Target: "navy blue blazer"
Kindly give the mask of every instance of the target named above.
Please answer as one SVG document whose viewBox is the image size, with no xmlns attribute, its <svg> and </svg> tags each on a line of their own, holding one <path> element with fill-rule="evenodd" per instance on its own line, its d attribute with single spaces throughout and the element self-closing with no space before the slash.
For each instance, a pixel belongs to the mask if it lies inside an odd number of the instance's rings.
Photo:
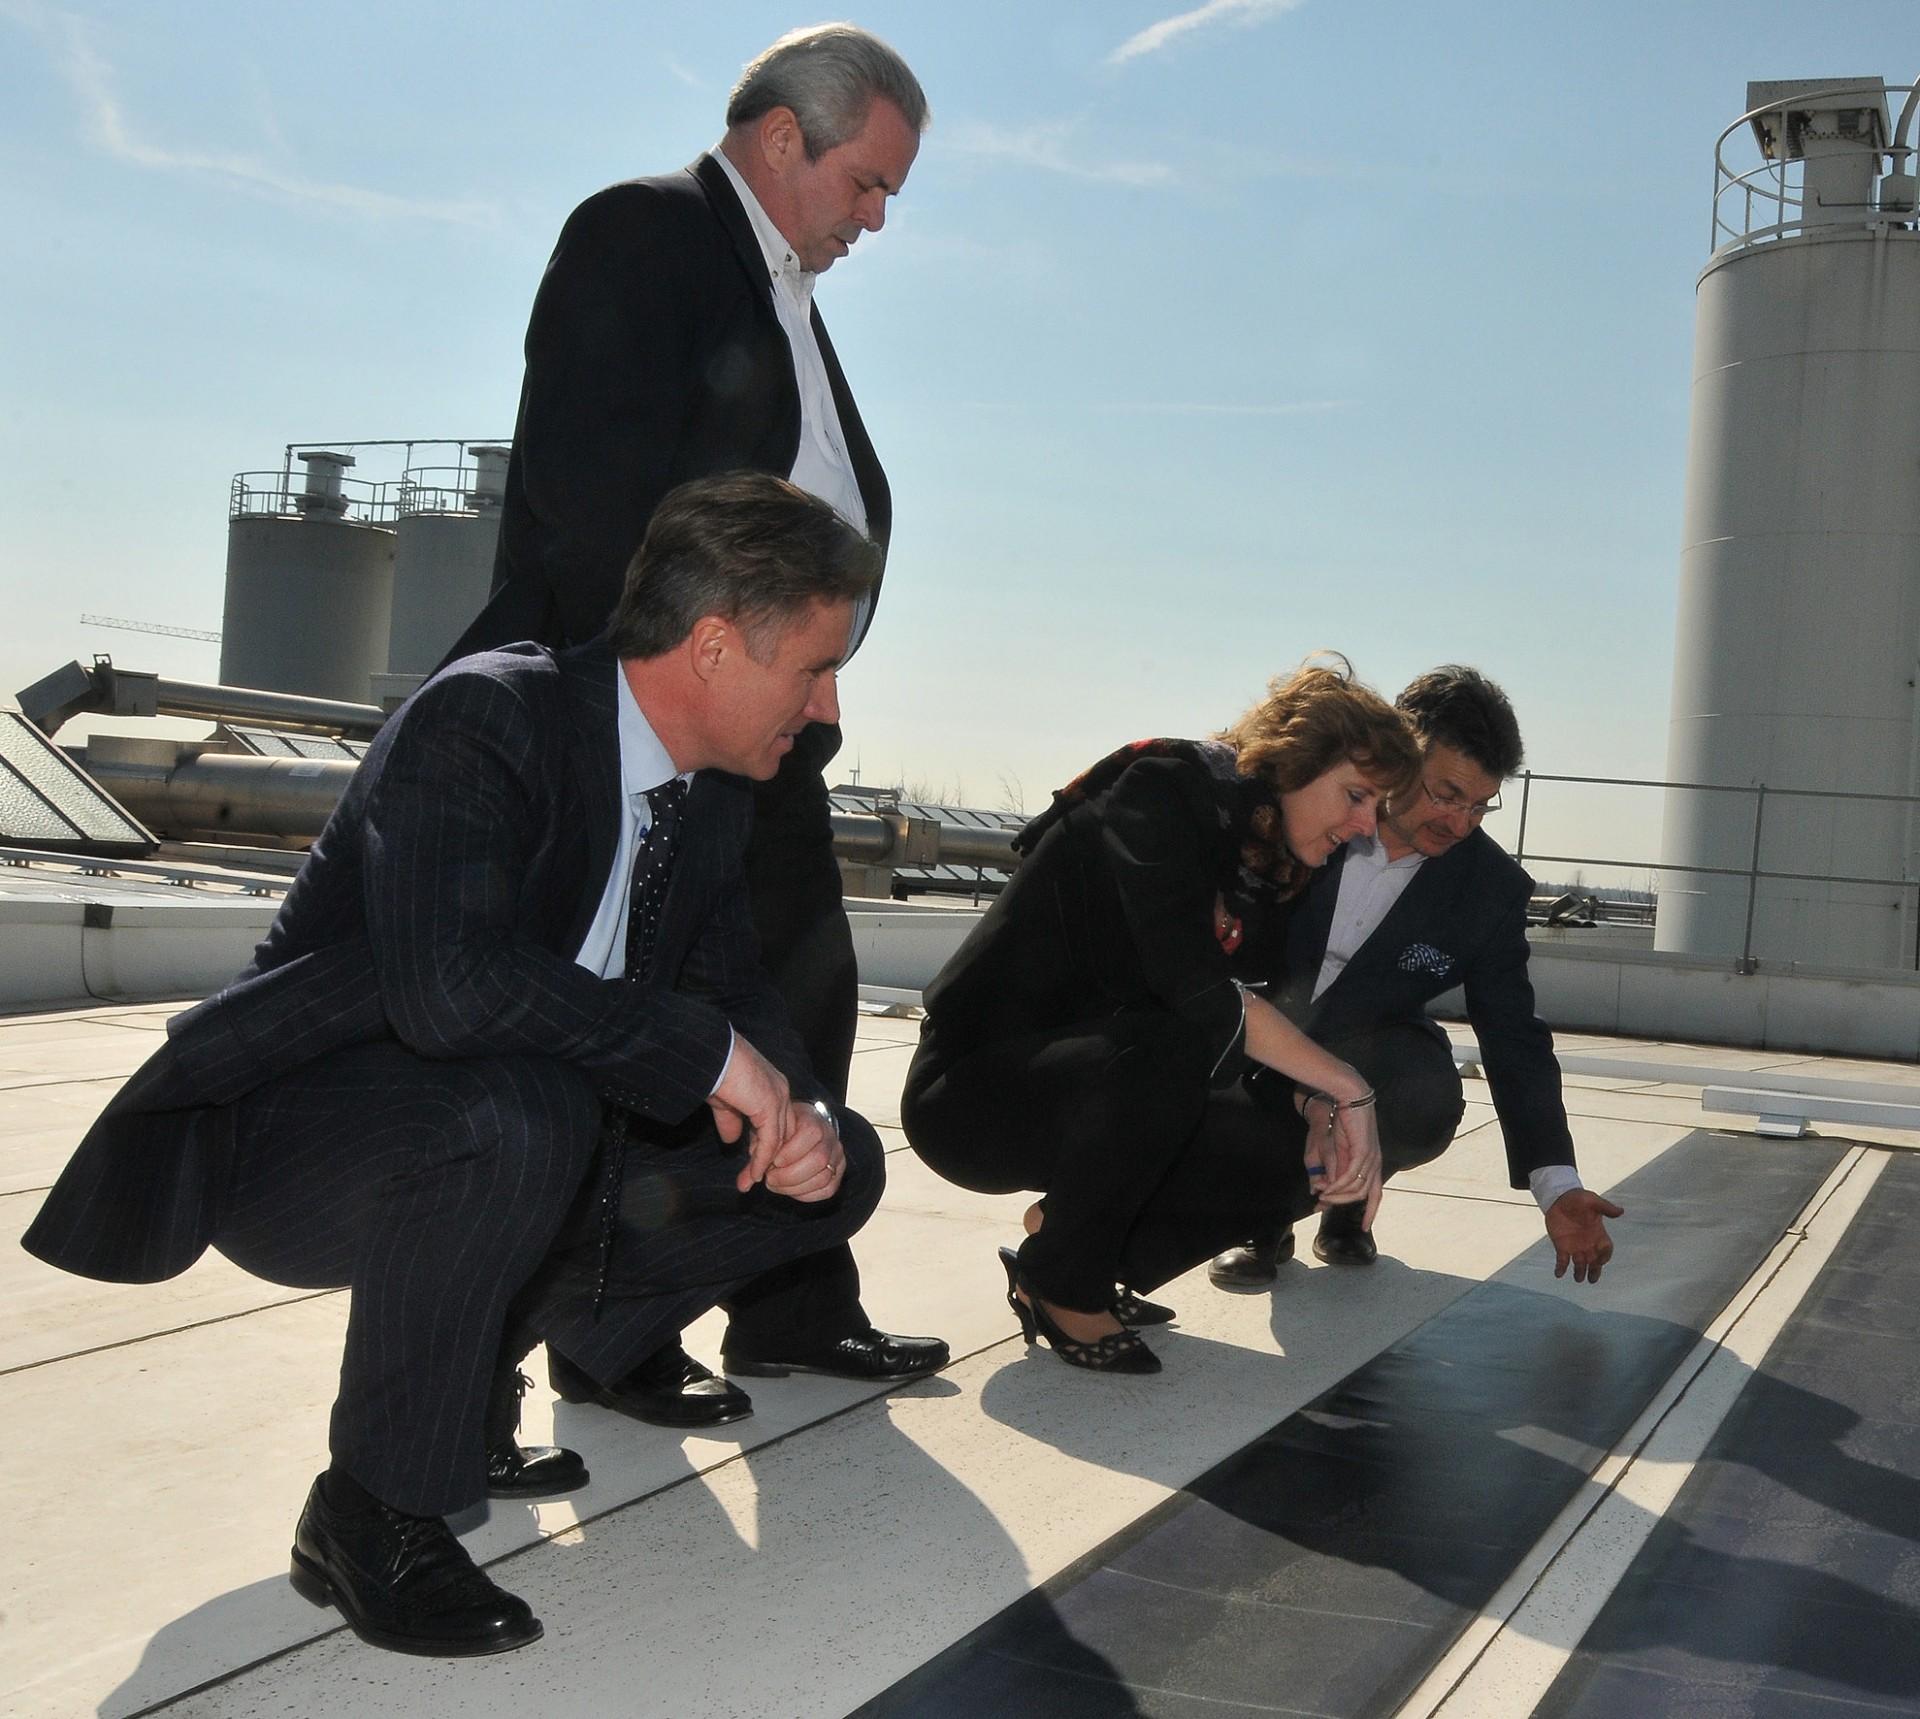
<svg viewBox="0 0 1920 1719">
<path fill-rule="evenodd" d="M 573 962 L 607 884 L 621 812 L 615 659 L 604 644 L 557 654 L 531 644 L 464 660 L 435 675 L 380 732 L 248 967 L 230 985 L 172 1021 L 166 1041 L 108 1106 L 56 1183 L 23 1242 L 38 1257 L 86 1276 L 147 1282 L 185 1270 L 213 1236 L 241 1097 L 269 1080 L 345 1047 L 391 1037 L 426 1058 L 550 1056 L 588 1076 L 603 1096 L 664 1124 L 692 1116 L 718 1081 L 735 1027 L 781 1069 L 802 1099 L 821 1095 L 759 958 L 740 863 L 752 817 L 748 783 L 715 771 L 695 775 L 648 983 L 601 980 Z"/>
<path fill-rule="evenodd" d="M 1525 1186 L 1531 1169 L 1575 1162 L 1550 1031 L 1538 1016 L 1528 970 L 1526 911 L 1533 885 L 1527 873 L 1482 831 L 1476 830 L 1447 853 L 1424 862 L 1381 923 L 1318 1002 L 1311 999 L 1330 932 L 1346 850 L 1342 847 L 1316 876 L 1288 924 L 1283 973 L 1273 1000 L 1317 1041 L 1327 1045 L 1389 1021 L 1423 1021 L 1430 1000 L 1463 985 L 1467 1016 L 1475 1031 L 1495 1110 L 1501 1123 L 1513 1187 Z"/>
<path fill-rule="evenodd" d="M 535 298 L 525 342 L 526 367 L 507 479 L 492 598 L 453 654 L 530 638 L 557 646 L 589 640 L 603 628 L 618 598 L 626 569 L 662 496 L 677 483 L 739 468 L 789 474 L 799 447 L 802 408 L 789 343 L 778 317 L 763 252 L 732 184 L 711 154 L 678 173 L 616 184 L 585 200 L 566 221 Z M 892 524 L 889 489 L 816 306 L 811 317 L 872 538 L 885 550 Z"/>
</svg>

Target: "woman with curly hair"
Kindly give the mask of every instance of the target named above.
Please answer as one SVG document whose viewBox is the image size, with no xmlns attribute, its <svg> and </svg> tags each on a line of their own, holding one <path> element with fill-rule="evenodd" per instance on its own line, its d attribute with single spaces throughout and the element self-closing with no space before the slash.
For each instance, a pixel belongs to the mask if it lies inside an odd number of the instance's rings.
<svg viewBox="0 0 1920 1719">
<path fill-rule="evenodd" d="M 1363 1201 L 1368 1222 L 1380 1193 L 1380 1152 L 1367 1081 L 1305 1036 L 1252 990 L 1278 963 L 1288 903 L 1346 839 L 1373 832 L 1378 802 L 1416 779 L 1419 753 L 1400 715 L 1339 665 L 1309 664 L 1271 684 L 1267 697 L 1213 739 L 1138 741 L 1091 766 L 1015 839 L 1024 862 L 926 993 L 923 1035 L 903 1092 L 902 1121 L 912 1147 L 940 1176 L 977 1192 L 1038 1191 L 1020 1250 L 1002 1249 L 1010 1304 L 1030 1342 L 1043 1338 L 1064 1361 L 1097 1370 L 1146 1374 L 1161 1364 L 1131 1326 L 1172 1316 L 1117 1284 L 1148 1291 L 1240 1238 L 1250 1211 Z M 1313 1128 L 1302 1151 L 1299 1112 L 1316 1097 Z M 1285 1079 L 1243 1079 L 1265 1069 Z"/>
</svg>

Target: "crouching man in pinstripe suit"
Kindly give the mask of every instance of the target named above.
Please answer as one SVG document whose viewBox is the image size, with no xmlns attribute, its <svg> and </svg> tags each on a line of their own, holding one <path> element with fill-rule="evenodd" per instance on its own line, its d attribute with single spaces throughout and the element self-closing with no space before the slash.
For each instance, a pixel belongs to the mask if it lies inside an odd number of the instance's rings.
<svg viewBox="0 0 1920 1719">
<path fill-rule="evenodd" d="M 382 731 L 250 964 L 231 985 L 185 1014 L 87 1135 L 24 1240 L 41 1259 L 94 1278 L 150 1282 L 185 1270 L 208 1245 L 275 1282 L 353 1291 L 327 1471 L 315 1482 L 295 1533 L 294 1584 L 379 1646 L 439 1655 L 496 1652 L 538 1639 L 540 1622 L 475 1566 L 442 1519 L 491 1492 L 523 1496 L 585 1483 L 573 1452 L 519 1449 L 511 1362 L 542 1337 L 603 1388 L 742 1281 L 852 1235 L 878 1202 L 883 1170 L 877 1136 L 857 1114 L 825 1105 L 756 952 L 741 870 L 753 779 L 769 779 L 804 724 L 837 719 L 835 673 L 879 556 L 823 503 L 770 475 L 740 474 L 687 484 L 660 503 L 605 638 L 558 654 L 528 644 L 461 660 L 434 677 Z"/>
</svg>

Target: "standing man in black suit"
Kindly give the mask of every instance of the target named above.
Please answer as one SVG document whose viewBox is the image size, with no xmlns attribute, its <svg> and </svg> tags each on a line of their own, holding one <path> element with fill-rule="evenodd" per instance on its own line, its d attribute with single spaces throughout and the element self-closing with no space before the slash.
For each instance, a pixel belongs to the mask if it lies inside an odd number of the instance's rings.
<svg viewBox="0 0 1920 1719">
<path fill-rule="evenodd" d="M 1383 809 L 1375 838 L 1350 840 L 1315 879 L 1288 926 L 1282 975 L 1273 1001 L 1315 1040 L 1356 1066 L 1375 1089 L 1385 1175 L 1435 1159 L 1450 1144 L 1465 1107 L 1448 1037 L 1423 1011 L 1433 996 L 1462 985 L 1502 1133 L 1513 1187 L 1532 1191 L 1556 1251 L 1556 1276 L 1572 1267 L 1576 1282 L 1596 1280 L 1613 1252 L 1605 1221 L 1623 1210 L 1580 1184 L 1550 1032 L 1537 1015 L 1528 972 L 1526 913 L 1533 882 L 1479 827 L 1524 756 L 1517 720 L 1503 691 L 1473 668 L 1448 664 L 1416 679 L 1395 701 L 1423 747 L 1422 779 L 1404 805 L 1398 797 Z M 1218 1287 L 1248 1291 L 1268 1288 L 1294 1250 L 1291 1212 L 1276 1212 L 1271 1228 L 1214 1259 L 1208 1273 Z M 1378 1252 L 1360 1206 L 1326 1209 L 1313 1244 L 1317 1258 L 1330 1263 L 1368 1265 Z M 1308 1128 L 1328 1127 L 1320 1101 L 1303 1107 Z"/>
<path fill-rule="evenodd" d="M 904 187 L 929 111 L 912 71 L 886 43 L 846 23 L 792 31 L 748 64 L 730 97 L 721 144 L 679 173 L 617 184 L 586 200 L 566 221 L 536 297 L 526 339 L 526 371 L 506 489 L 493 596 L 455 653 L 531 638 L 556 646 L 588 640 L 606 623 L 626 564 L 663 492 L 687 478 L 744 467 L 774 473 L 821 497 L 885 552 L 892 521 L 888 486 L 812 297 L 815 278 L 885 220 L 887 200 Z M 841 744 L 836 723 L 807 728 L 773 780 L 757 786 L 747 874 L 764 956 L 825 1086 L 844 1099 L 854 1039 L 858 977 L 834 859 L 824 769 Z M 863 1312 L 852 1254 L 825 1252 L 749 1287 L 730 1302 L 724 1362 L 735 1373 L 824 1372 L 865 1380 L 906 1380 L 946 1364 L 945 1342 L 881 1334 Z M 627 1381 L 625 1412 L 672 1427 L 719 1424 L 750 1412 L 747 1394 L 690 1358 L 675 1340 Z M 873 614 L 870 598 L 854 617 L 847 653 L 858 647 Z M 555 1384 L 568 1388 L 564 1357 Z"/>
<path fill-rule="evenodd" d="M 476 1568 L 443 1519 L 482 1498 L 566 1492 L 588 1479 L 576 1454 L 516 1446 L 517 1398 L 498 1368 L 543 1336 L 565 1349 L 589 1393 L 614 1388 L 638 1359 L 745 1279 L 849 1236 L 875 1207 L 884 1175 L 878 1137 L 858 1115 L 826 1102 L 757 956 L 742 874 L 752 780 L 770 779 L 807 724 L 838 717 L 835 679 L 853 614 L 878 577 L 878 551 L 816 498 L 759 473 L 689 484 L 662 501 L 605 638 L 558 654 L 534 644 L 461 660 L 435 675 L 381 731 L 246 971 L 182 1017 L 89 1133 L 24 1238 L 39 1258 L 91 1277 L 145 1282 L 182 1272 L 208 1245 L 273 1282 L 353 1290 L 327 1470 L 313 1485 L 293 1542 L 293 1583 L 378 1646 L 433 1655 L 487 1653 L 526 1645 L 542 1632 L 527 1606 Z"/>
</svg>

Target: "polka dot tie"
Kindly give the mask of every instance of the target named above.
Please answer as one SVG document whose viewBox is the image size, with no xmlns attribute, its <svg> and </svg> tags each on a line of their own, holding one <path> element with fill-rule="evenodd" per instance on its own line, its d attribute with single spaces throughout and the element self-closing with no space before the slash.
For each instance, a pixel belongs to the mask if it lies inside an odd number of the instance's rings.
<svg viewBox="0 0 1920 1719">
<path fill-rule="evenodd" d="M 646 793 L 650 815 L 649 825 L 637 841 L 630 884 L 625 955 L 625 980 L 637 985 L 649 976 L 657 942 L 688 785 L 677 775 Z M 622 1187 L 628 1114 L 622 1107 L 608 1104 L 603 1118 L 597 1198 L 599 1213 L 599 1252 L 594 1301 L 596 1314 L 603 1304 L 609 1278 Z"/>
<path fill-rule="evenodd" d="M 656 944 L 687 792 L 686 783 L 677 776 L 646 793 L 651 816 L 648 828 L 638 839 L 631 880 L 624 970 L 629 983 L 637 983 L 647 976 Z"/>
</svg>

